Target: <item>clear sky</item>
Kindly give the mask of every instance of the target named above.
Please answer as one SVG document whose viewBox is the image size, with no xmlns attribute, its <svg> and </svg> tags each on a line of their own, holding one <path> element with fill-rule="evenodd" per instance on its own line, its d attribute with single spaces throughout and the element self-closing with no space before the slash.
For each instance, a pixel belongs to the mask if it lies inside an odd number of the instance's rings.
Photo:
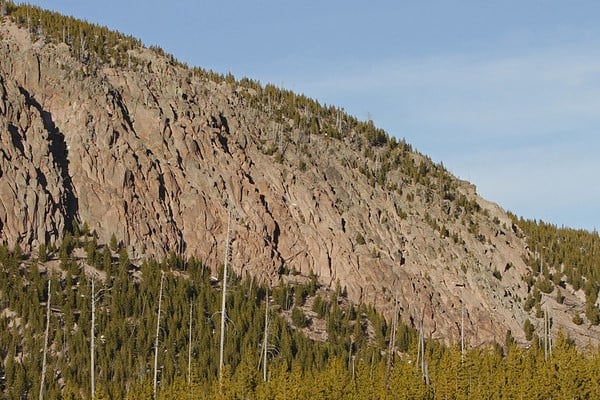
<svg viewBox="0 0 600 400">
<path fill-rule="evenodd" d="M 516 214 L 571 227 L 592 230 L 600 227 L 600 23 L 600 1 L 482 0 L 397 1 L 311 0 L 128 1 L 30 0 L 32 4 L 94 22 L 139 38 L 147 45 L 157 45 L 188 64 L 275 84 L 340 107 L 360 119 L 372 118 L 375 124 L 398 138 L 404 138 L 418 150 L 446 166 L 452 173 L 477 185 L 479 194 Z"/>
</svg>

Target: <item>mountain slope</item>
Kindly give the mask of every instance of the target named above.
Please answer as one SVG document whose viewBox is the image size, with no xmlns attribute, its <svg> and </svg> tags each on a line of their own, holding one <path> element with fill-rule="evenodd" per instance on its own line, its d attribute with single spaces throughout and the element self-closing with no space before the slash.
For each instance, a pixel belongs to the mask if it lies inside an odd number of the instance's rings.
<svg viewBox="0 0 600 400">
<path fill-rule="evenodd" d="M 126 245 L 135 261 L 174 250 L 202 260 L 215 271 L 223 258 L 228 209 L 233 216 L 234 250 L 232 265 L 237 272 L 276 282 L 286 272 L 315 273 L 323 284 L 334 286 L 338 282 L 354 302 L 366 302 L 390 313 L 397 299 L 403 320 L 415 325 L 423 318 L 427 336 L 448 341 L 458 340 L 463 307 L 467 342 L 474 346 L 493 340 L 502 341 L 508 329 L 522 343 L 526 342 L 522 327 L 528 318 L 541 325 L 523 306 L 530 288 L 522 279 L 532 272 L 524 260 L 533 257 L 520 230 L 500 207 L 477 196 L 474 186 L 457 179 L 406 144 L 389 138 L 370 122 L 362 123 L 334 108 L 322 106 L 302 96 L 246 80 L 239 82 L 178 64 L 158 50 L 135 45 L 105 57 L 95 57 L 90 34 L 68 45 L 49 39 L 41 28 L 33 34 L 5 18 L 0 29 L 0 132 L 2 139 L 0 202 L 0 230 L 3 240 L 29 250 L 58 241 L 73 222 L 86 223 L 106 244 L 113 234 Z M 543 297 L 556 324 L 581 343 L 599 342 L 600 332 L 597 327 L 572 323 L 572 309 L 583 310 L 583 304 L 574 291 L 565 290 L 566 301 L 559 305 L 551 294 Z"/>
</svg>

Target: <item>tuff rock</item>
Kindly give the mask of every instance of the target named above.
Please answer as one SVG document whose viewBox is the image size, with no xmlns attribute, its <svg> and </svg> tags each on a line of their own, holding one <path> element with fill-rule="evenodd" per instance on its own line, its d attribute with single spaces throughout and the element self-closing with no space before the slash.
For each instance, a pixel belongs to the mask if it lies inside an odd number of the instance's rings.
<svg viewBox="0 0 600 400">
<path fill-rule="evenodd" d="M 424 184 L 405 179 L 407 172 L 400 171 L 388 177 L 402 190 L 391 190 L 388 185 L 373 184 L 360 169 L 378 170 L 378 160 L 367 157 L 358 132 L 350 132 L 341 139 L 312 134 L 288 121 L 274 119 L 267 108 L 253 105 L 254 91 L 233 82 L 210 80 L 146 48 L 130 51 L 140 63 L 131 68 L 84 64 L 72 56 L 67 45 L 36 41 L 6 19 L 0 25 L 0 239 L 33 252 L 41 243 L 56 243 L 74 222 L 85 222 L 106 244 L 113 233 L 125 245 L 135 263 L 149 256 L 163 256 L 170 250 L 198 257 L 215 271 L 224 258 L 228 212 L 232 215 L 233 256 L 230 264 L 240 274 L 276 282 L 286 270 L 305 275 L 315 273 L 322 285 L 341 286 L 352 301 L 369 303 L 388 313 L 396 300 L 403 320 L 416 326 L 423 317 L 426 335 L 449 342 L 458 340 L 463 312 L 467 342 L 473 347 L 492 340 L 503 342 L 507 330 L 524 343 L 523 322 L 532 316 L 522 308 L 528 289 L 522 279 L 531 269 L 522 261 L 529 253 L 525 239 L 504 210 L 478 196 L 473 185 L 451 177 L 461 195 L 482 208 L 472 212 Z M 574 325 L 567 310 L 584 306 L 574 291 L 565 290 L 566 301 L 559 305 L 550 294 L 546 299 L 555 324 L 581 343 L 598 343 L 599 329 Z M 408 150 L 402 157 L 410 157 L 417 166 L 428 159 Z M 443 224 L 449 235 L 434 226 Z"/>
</svg>

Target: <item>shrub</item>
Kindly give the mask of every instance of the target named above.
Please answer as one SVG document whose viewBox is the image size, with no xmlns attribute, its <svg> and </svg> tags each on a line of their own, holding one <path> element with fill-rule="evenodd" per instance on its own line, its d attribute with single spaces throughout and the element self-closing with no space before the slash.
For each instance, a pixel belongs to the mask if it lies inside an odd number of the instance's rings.
<svg viewBox="0 0 600 400">
<path fill-rule="evenodd" d="M 364 236 L 359 232 L 358 234 L 357 232 L 355 239 L 357 243 L 357 244 L 361 245 L 365 245 L 366 242 Z"/>
<path fill-rule="evenodd" d="M 586 316 L 592 325 L 599 325 L 600 323 L 600 310 L 593 304 L 589 302 L 587 302 L 585 312 Z"/>
<path fill-rule="evenodd" d="M 294 303 L 296 306 L 300 306 L 304 305 L 305 300 L 308 295 L 308 288 L 304 286 L 296 286 L 294 290 Z"/>
<path fill-rule="evenodd" d="M 541 292 L 548 294 L 552 292 L 554 289 L 554 287 L 551 281 L 546 278 L 541 279 L 537 281 L 537 286 Z"/>
<path fill-rule="evenodd" d="M 48 259 L 48 251 L 47 247 L 43 242 L 38 248 L 38 260 L 41 262 L 46 262 Z"/>
<path fill-rule="evenodd" d="M 319 317 L 319 318 L 323 318 L 325 315 L 327 311 L 327 302 L 323 300 L 321 296 L 317 295 L 313 300 L 312 311 L 316 313 Z"/>
<path fill-rule="evenodd" d="M 524 329 L 526 340 L 530 341 L 533 338 L 534 328 L 530 320 L 528 319 L 526 319 L 524 323 Z"/>
<path fill-rule="evenodd" d="M 295 326 L 299 328 L 303 328 L 307 326 L 307 319 L 304 313 L 300 308 L 296 307 L 295 306 L 292 310 L 292 321 Z"/>
<path fill-rule="evenodd" d="M 528 296 L 525 301 L 524 305 L 524 309 L 527 313 L 528 312 L 532 309 L 536 302 L 534 297 L 533 297 L 529 295 Z"/>
</svg>

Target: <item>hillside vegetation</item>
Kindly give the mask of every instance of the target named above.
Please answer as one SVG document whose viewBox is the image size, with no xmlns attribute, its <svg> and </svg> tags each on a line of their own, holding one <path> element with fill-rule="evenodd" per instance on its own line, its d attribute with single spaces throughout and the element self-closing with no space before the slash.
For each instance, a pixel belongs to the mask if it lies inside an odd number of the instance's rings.
<svg viewBox="0 0 600 400">
<path fill-rule="evenodd" d="M 47 398 L 91 398 L 91 337 L 95 337 L 96 398 L 152 399 L 158 298 L 164 272 L 158 358 L 159 398 L 361 399 L 412 398 L 536 398 L 600 398 L 600 310 L 600 239 L 597 233 L 558 227 L 547 223 L 519 218 L 478 196 L 474 187 L 368 121 L 360 121 L 340 109 L 278 87 L 184 65 L 158 47 L 146 48 L 139 40 L 91 23 L 34 7 L 1 1 L 0 66 L 0 234 L 0 388 L 4 398 L 37 398 L 40 390 L 46 327 L 49 335 L 44 389 Z M 224 375 L 219 379 L 219 326 L 224 245 L 233 213 L 233 274 L 228 291 Z M 263 379 L 265 311 L 268 303 L 267 380 Z M 95 282 L 95 334 L 91 333 L 91 281 Z M 425 337 L 425 356 L 419 351 L 420 333 Z M 50 323 L 46 326 L 46 308 L 50 299 Z M 467 349 L 458 346 L 463 330 Z"/>
<path fill-rule="evenodd" d="M 570 290 L 582 291 L 585 296 L 585 317 L 594 325 L 600 324 L 600 311 L 598 307 L 598 294 L 600 290 L 600 238 L 597 231 L 592 232 L 561 227 L 544 222 L 521 219 L 515 221 L 523 230 L 526 235 L 530 248 L 534 250 L 527 263 L 533 267 L 532 275 L 525 278 L 528 284 L 545 293 L 552 293 L 556 287 L 556 295 L 559 300 L 568 283 Z M 579 314 L 574 314 L 573 319 L 580 323 L 584 322 Z M 530 301 L 531 306 L 538 305 L 533 295 Z"/>
<path fill-rule="evenodd" d="M 161 272 L 165 275 L 159 338 L 159 398 L 244 398 L 273 399 L 282 396 L 300 399 L 437 398 L 513 398 L 523 393 L 541 398 L 596 398 L 600 393 L 600 383 L 597 373 L 600 363 L 600 349 L 578 350 L 568 338 L 559 333 L 550 355 L 544 355 L 544 341 L 536 338 L 529 349 L 518 348 L 509 333 L 504 344 L 468 350 L 462 355 L 458 344 L 448 346 L 428 339 L 424 358 L 419 363 L 418 332 L 400 323 L 395 331 L 373 308 L 349 303 L 341 290 L 331 292 L 319 287 L 314 280 L 269 288 L 270 303 L 266 382 L 263 378 L 264 317 L 267 288 L 251 280 L 232 277 L 228 293 L 224 375 L 220 382 L 218 368 L 220 287 L 201 263 L 193 259 L 185 261 L 173 254 L 160 262 L 151 259 L 138 268 L 130 264 L 126 250 L 115 243 L 111 246 L 98 245 L 93 234 L 84 230 L 71 235 L 57 248 L 43 249 L 36 257 L 23 254 L 20 249 L 0 248 L 2 310 L 0 344 L 3 360 L 0 387 L 7 398 L 37 398 L 40 386 L 47 301 L 51 301 L 49 349 L 45 390 L 46 397 L 67 399 L 90 398 L 91 278 L 95 279 L 95 398 L 151 399 L 155 333 Z M 324 327 L 326 340 L 308 339 Z"/>
</svg>

